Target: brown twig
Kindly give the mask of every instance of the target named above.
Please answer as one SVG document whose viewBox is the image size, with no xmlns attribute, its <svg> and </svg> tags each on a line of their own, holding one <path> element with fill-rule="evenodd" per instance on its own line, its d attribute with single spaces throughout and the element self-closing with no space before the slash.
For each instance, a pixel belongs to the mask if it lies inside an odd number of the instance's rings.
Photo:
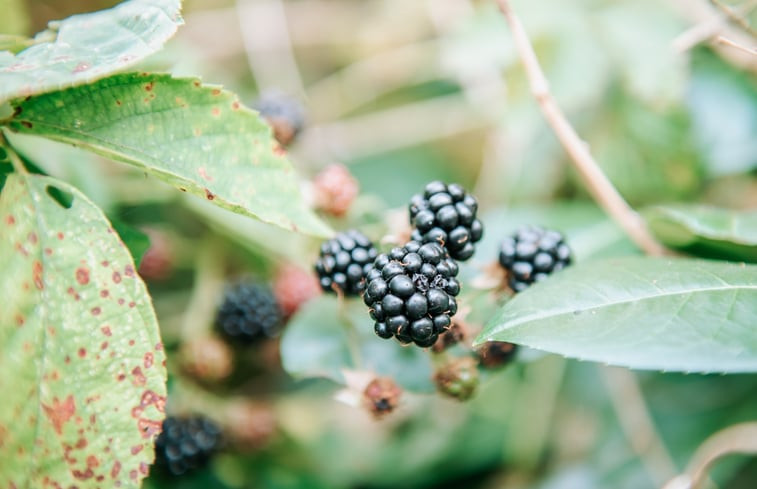
<svg viewBox="0 0 757 489">
<path fill-rule="evenodd" d="M 725 14 L 726 17 L 732 22 L 736 24 L 747 33 L 754 37 L 757 37 L 757 33 L 742 16 L 742 13 L 729 7 L 718 0 L 710 0 L 711 3 L 718 9 Z M 747 8 L 742 10 L 748 10 L 755 2 L 751 2 Z"/>
<path fill-rule="evenodd" d="M 508 0 L 496 0 L 511 30 L 515 44 L 525 68 L 532 92 L 539 104 L 546 119 L 570 157 L 575 167 L 579 172 L 593 197 L 599 204 L 620 226 L 635 243 L 649 255 L 664 255 L 665 249 L 649 232 L 644 221 L 627 203 L 608 179 L 590 153 L 587 144 L 582 141 L 563 113 L 550 93 L 548 83 L 537 59 L 530 41 L 519 19 L 511 8 Z"/>
</svg>

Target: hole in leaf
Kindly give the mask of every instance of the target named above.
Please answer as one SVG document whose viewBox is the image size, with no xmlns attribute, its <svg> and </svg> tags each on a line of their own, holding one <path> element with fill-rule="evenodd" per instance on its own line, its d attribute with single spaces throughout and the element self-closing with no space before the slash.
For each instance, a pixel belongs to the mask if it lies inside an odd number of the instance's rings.
<svg viewBox="0 0 757 489">
<path fill-rule="evenodd" d="M 61 206 L 66 209 L 70 209 L 72 205 L 73 199 L 73 195 L 58 188 L 50 185 L 49 184 L 46 188 L 47 194 L 57 202 Z"/>
</svg>

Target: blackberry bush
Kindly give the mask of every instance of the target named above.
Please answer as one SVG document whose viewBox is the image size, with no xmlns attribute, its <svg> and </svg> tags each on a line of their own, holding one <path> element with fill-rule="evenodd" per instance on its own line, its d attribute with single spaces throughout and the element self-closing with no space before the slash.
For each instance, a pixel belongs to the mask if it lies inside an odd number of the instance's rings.
<svg viewBox="0 0 757 489">
<path fill-rule="evenodd" d="M 250 282 L 237 284 L 227 289 L 222 303 L 217 312 L 216 319 L 216 326 L 225 337 L 233 341 L 248 344 L 261 339 L 274 337 L 278 334 L 282 319 L 282 313 L 273 293 L 270 288 L 264 285 Z"/>
<path fill-rule="evenodd" d="M 415 241 L 437 243 L 445 247 L 452 258 L 461 261 L 469 259 L 475 251 L 474 243 L 480 240 L 483 234 L 483 225 L 476 217 L 478 206 L 477 200 L 459 185 L 454 183 L 447 185 L 439 181 L 434 181 L 427 184 L 423 194 L 416 194 L 411 199 L 409 207 L 411 225 L 415 227 L 411 237 Z"/>
<path fill-rule="evenodd" d="M 377 252 L 372 243 L 367 237 L 357 230 L 350 230 L 339 234 L 332 239 L 322 244 L 319 257 L 315 264 L 315 268 L 321 286 L 324 291 L 334 293 L 340 291 L 347 296 L 359 296 L 365 288 L 365 277 L 372 267 L 373 261 L 377 256 Z"/>
<path fill-rule="evenodd" d="M 179 476 L 191 471 L 205 466 L 220 447 L 222 441 L 221 430 L 213 421 L 203 416 L 194 416 L 182 417 L 167 417 L 163 423 L 163 430 L 156 440 L 155 445 L 155 466 L 170 475 Z"/>
<path fill-rule="evenodd" d="M 560 270 L 571 263 L 571 253 L 570 249 L 559 232 L 534 226 L 528 226 L 522 228 L 502 242 L 499 255 L 499 263 L 508 273 L 509 286 L 516 292 L 524 290 L 533 283 L 544 279 L 550 274 Z"/>
<path fill-rule="evenodd" d="M 403 247 L 394 248 L 390 253 L 378 255 L 374 263 L 374 267 L 367 275 L 367 285 L 363 298 L 375 323 L 375 331 L 378 336 L 388 339 L 394 336 L 403 344 L 413 343 L 422 347 L 433 346 L 440 334 L 449 328 L 452 316 L 458 311 L 455 298 L 460 290 L 460 284 L 455 278 L 458 272 L 458 265 L 439 244 L 411 241 Z"/>
</svg>

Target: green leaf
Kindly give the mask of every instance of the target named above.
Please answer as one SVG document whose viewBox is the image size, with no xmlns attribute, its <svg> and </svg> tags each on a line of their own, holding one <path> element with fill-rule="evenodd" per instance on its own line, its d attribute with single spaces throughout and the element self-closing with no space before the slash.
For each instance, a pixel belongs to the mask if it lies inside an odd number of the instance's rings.
<svg viewBox="0 0 757 489">
<path fill-rule="evenodd" d="M 757 211 L 747 211 L 741 212 L 713 207 L 694 205 L 656 206 L 645 213 L 648 224 L 653 233 L 667 246 L 702 257 L 757 263 Z"/>
<path fill-rule="evenodd" d="M 128 250 L 134 261 L 136 266 L 139 267 L 143 256 L 150 246 L 150 240 L 149 236 L 140 230 L 116 218 L 109 217 L 112 226 Z"/>
<path fill-rule="evenodd" d="M 589 262 L 573 266 L 526 290 L 507 302 L 476 339 L 478 344 L 488 341 L 510 341 L 570 357 L 635 368 L 693 372 L 757 372 L 757 336 L 754 329 L 757 316 L 757 267 L 749 265 L 686 259 L 629 257 Z"/>
<path fill-rule="evenodd" d="M 344 384 L 343 369 L 361 369 L 392 377 L 407 390 L 430 392 L 435 389 L 431 382 L 432 370 L 429 355 L 419 348 L 401 345 L 395 341 L 387 341 L 376 336 L 373 331 L 373 323 L 366 308 L 360 300 L 345 300 L 342 312 L 338 301 L 334 295 L 324 295 L 307 303 L 289 322 L 284 332 L 281 342 L 282 363 L 285 370 L 295 377 L 324 377 Z"/>
<path fill-rule="evenodd" d="M 153 459 L 153 440 L 164 418 L 165 382 L 164 354 L 151 301 L 129 254 L 100 210 L 75 188 L 49 177 L 11 174 L 0 196 L 0 220 L 4 232 L 0 243 L 0 293 L 4 300 L 0 315 L 0 386 L 4 396 L 0 408 L 0 487 L 34 488 L 51 486 L 88 488 L 103 487 L 137 488 Z M 72 197 L 68 210 L 49 194 L 52 188 Z"/>
<path fill-rule="evenodd" d="M 0 52 L 0 102 L 13 98 L 38 94 L 91 82 L 132 65 L 160 49 L 166 40 L 173 36 L 182 21 L 180 14 L 181 0 L 129 0 L 109 10 L 73 16 L 59 22 L 51 23 L 48 30 L 38 34 L 37 38 L 46 40 L 15 55 L 9 52 Z"/>
<path fill-rule="evenodd" d="M 203 86 L 198 79 L 175 79 L 168 75 L 140 74 L 118 74 L 91 84 L 14 102 L 16 115 L 9 125 L 14 131 L 41 136 L 77 145 L 111 158 L 132 164 L 180 188 L 238 213 L 246 214 L 288 229 L 321 236 L 330 235 L 330 230 L 303 204 L 296 176 L 282 149 L 272 138 L 269 126 L 252 111 L 244 107 L 235 95 L 214 86 Z"/>
</svg>

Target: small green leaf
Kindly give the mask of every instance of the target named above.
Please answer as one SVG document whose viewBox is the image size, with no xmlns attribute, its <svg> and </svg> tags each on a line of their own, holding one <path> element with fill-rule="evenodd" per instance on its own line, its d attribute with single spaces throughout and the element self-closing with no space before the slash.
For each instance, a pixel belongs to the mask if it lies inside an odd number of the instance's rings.
<svg viewBox="0 0 757 489">
<path fill-rule="evenodd" d="M 46 40 L 15 55 L 9 52 L 0 52 L 0 103 L 8 99 L 33 95 L 91 82 L 132 65 L 160 49 L 166 40 L 173 36 L 182 21 L 180 14 L 181 0 L 129 0 L 110 9 L 88 14 L 76 15 L 62 21 L 51 23 L 48 30 L 38 34 L 37 38 Z"/>
<path fill-rule="evenodd" d="M 694 205 L 678 205 L 651 208 L 645 215 L 651 230 L 666 246 L 684 251 L 688 253 L 708 258 L 716 258 L 757 263 L 757 211 L 747 211 L 741 212 L 713 207 Z"/>
<path fill-rule="evenodd" d="M 129 254 L 100 210 L 73 187 L 49 177 L 11 174 L 0 196 L 0 220 L 3 232 L 0 242 L 0 294 L 3 298 L 0 317 L 0 390 L 4 395 L 0 408 L 0 487 L 34 488 L 51 486 L 88 488 L 105 487 L 138 488 L 153 459 L 153 442 L 164 416 L 165 382 L 164 354 L 151 301 Z M 50 195 L 53 188 L 72 197 L 68 210 Z"/>
<path fill-rule="evenodd" d="M 139 267 L 143 256 L 150 246 L 150 240 L 149 236 L 140 230 L 116 218 L 109 217 L 112 226 L 130 253 L 137 267 Z"/>
<path fill-rule="evenodd" d="M 573 266 L 526 290 L 507 302 L 476 339 L 478 344 L 488 341 L 509 341 L 570 357 L 635 368 L 693 372 L 757 372 L 757 266 L 686 259 L 670 259 L 630 257 L 583 263 Z"/>
<path fill-rule="evenodd" d="M 360 300 L 346 300 L 343 304 L 344 310 L 340 312 L 339 303 L 334 295 L 324 295 L 307 303 L 289 322 L 284 332 L 281 343 L 282 362 L 285 370 L 296 378 L 323 377 L 344 384 L 343 369 L 365 370 L 392 377 L 405 388 L 413 391 L 432 392 L 435 388 L 431 382 L 432 370 L 429 355 L 417 347 L 401 345 L 397 342 L 378 338 L 373 331 L 373 322 L 369 317 L 367 309 Z"/>
<path fill-rule="evenodd" d="M 234 94 L 213 86 L 203 86 L 198 79 L 175 79 L 168 75 L 140 74 L 120 74 L 86 85 L 15 102 L 16 115 L 10 123 L 12 130 L 74 144 L 111 158 L 132 164 L 180 188 L 233 211 L 255 217 L 288 229 L 326 237 L 331 231 L 304 205 L 296 176 L 281 147 L 273 140 L 269 126 L 252 111 L 243 106 Z"/>
</svg>

